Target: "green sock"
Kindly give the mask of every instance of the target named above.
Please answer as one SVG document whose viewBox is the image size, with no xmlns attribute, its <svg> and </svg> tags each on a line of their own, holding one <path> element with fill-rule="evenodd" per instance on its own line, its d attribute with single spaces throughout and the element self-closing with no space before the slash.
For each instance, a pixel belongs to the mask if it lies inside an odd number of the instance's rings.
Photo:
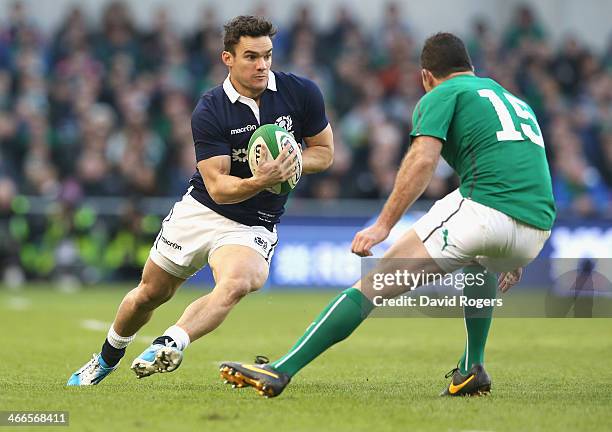
<svg viewBox="0 0 612 432">
<path fill-rule="evenodd" d="M 467 339 L 464 353 L 459 363 L 460 372 L 465 375 L 470 368 L 475 364 L 484 364 L 484 351 L 492 319 L 494 306 L 482 307 L 484 308 L 468 307 L 464 307 L 464 318 L 467 335 Z M 476 265 L 463 268 L 464 275 L 473 274 L 477 283 L 466 284 L 462 293 L 469 299 L 495 299 L 497 292 L 497 279 L 496 274 L 486 271 L 482 266 Z M 477 274 L 484 274 L 484 284 L 480 285 L 478 283 Z"/>
<path fill-rule="evenodd" d="M 374 307 L 370 300 L 366 297 L 357 288 L 349 288 L 344 291 L 332 301 L 328 305 L 308 328 L 303 335 L 285 355 L 271 364 L 274 368 L 291 376 L 295 374 L 331 346 L 349 336 L 365 319 Z"/>
</svg>

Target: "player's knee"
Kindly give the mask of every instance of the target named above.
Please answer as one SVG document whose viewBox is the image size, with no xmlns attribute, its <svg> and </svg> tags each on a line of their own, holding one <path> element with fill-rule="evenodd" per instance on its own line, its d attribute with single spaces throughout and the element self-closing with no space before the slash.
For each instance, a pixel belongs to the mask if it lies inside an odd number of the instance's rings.
<svg viewBox="0 0 612 432">
<path fill-rule="evenodd" d="M 156 307 L 168 301 L 173 295 L 175 290 L 174 287 L 169 284 L 165 284 L 148 280 L 143 278 L 136 290 L 137 291 L 135 300 L 136 306 L 147 309 Z"/>
<path fill-rule="evenodd" d="M 265 282 L 265 275 L 245 275 L 240 277 L 230 278 L 222 282 L 222 288 L 226 294 L 226 301 L 230 304 L 234 304 L 241 300 L 244 296 L 261 288 Z"/>
</svg>

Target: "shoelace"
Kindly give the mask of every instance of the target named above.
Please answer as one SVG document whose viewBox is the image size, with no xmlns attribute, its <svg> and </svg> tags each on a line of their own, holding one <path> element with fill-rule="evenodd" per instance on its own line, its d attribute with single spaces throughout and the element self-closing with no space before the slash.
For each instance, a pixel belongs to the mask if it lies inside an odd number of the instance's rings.
<svg viewBox="0 0 612 432">
<path fill-rule="evenodd" d="M 459 371 L 459 369 L 460 368 L 456 367 L 445 374 L 445 378 L 447 379 L 451 377 L 455 374 L 456 371 Z"/>
<path fill-rule="evenodd" d="M 268 357 L 261 355 L 257 355 L 255 358 L 255 364 L 261 364 L 259 365 L 267 364 L 270 362 Z"/>
<path fill-rule="evenodd" d="M 457 364 L 457 366 L 447 373 L 445 374 L 445 378 L 447 379 L 453 376 L 456 371 L 460 371 L 460 360 Z"/>
<path fill-rule="evenodd" d="M 95 372 L 96 368 L 98 368 L 101 366 L 97 360 L 97 354 L 93 352 L 92 359 L 88 364 L 82 371 L 81 373 L 85 373 L 92 374 Z"/>
</svg>

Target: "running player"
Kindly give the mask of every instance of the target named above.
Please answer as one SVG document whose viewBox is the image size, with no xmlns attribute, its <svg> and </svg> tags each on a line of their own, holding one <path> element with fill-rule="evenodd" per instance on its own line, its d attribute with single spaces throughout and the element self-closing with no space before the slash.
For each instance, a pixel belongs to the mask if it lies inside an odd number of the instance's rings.
<svg viewBox="0 0 612 432">
<path fill-rule="evenodd" d="M 192 342 L 217 328 L 243 296 L 262 287 L 268 276 L 269 264 L 278 240 L 275 227 L 283 213 L 287 195 L 275 195 L 266 189 L 286 180 L 296 171 L 296 158 L 288 156 L 289 145 L 276 159 L 261 164 L 253 176 L 247 162 L 247 145 L 252 134 L 259 125 L 273 123 L 283 127 L 293 134 L 298 143 L 304 141 L 306 146 L 303 152 L 303 173 L 308 174 L 323 171 L 331 165 L 333 157 L 333 135 L 325 113 L 322 94 L 314 83 L 304 78 L 271 70 L 273 44 L 271 38 L 277 32 L 269 21 L 255 16 L 239 16 L 227 23 L 224 29 L 224 50 L 220 56 L 230 72 L 223 84 L 210 90 L 201 97 L 191 117 L 198 169 L 191 179 L 189 191 L 174 206 L 164 221 L 144 268 L 141 283 L 124 297 L 100 352 L 69 378 L 68 385 L 96 385 L 116 368 L 137 331 L 149 321 L 155 309 L 171 298 L 182 283 L 206 264 L 210 265 L 216 284 L 212 292 L 189 305 L 175 325 L 170 327 L 133 361 L 132 368 L 140 379 L 158 372 L 171 372 L 181 364 L 184 349 Z"/>
</svg>

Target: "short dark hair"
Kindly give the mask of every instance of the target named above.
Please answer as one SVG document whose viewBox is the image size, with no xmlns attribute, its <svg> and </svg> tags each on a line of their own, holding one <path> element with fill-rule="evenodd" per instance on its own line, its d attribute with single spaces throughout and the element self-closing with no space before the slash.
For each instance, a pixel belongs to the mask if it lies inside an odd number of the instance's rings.
<svg viewBox="0 0 612 432">
<path fill-rule="evenodd" d="M 443 78 L 453 73 L 457 72 L 472 71 L 473 67 L 470 57 L 464 44 L 460 38 L 450 33 L 444 33 L 440 32 L 433 35 L 426 40 L 421 55 L 421 67 L 428 70 L 437 78 Z"/>
<path fill-rule="evenodd" d="M 268 36 L 273 37 L 277 31 L 271 22 L 264 18 L 250 15 L 243 15 L 233 18 L 224 25 L 224 37 L 223 35 L 224 50 L 235 54 L 234 48 L 239 42 L 241 37 L 245 36 L 254 37 Z"/>
</svg>

